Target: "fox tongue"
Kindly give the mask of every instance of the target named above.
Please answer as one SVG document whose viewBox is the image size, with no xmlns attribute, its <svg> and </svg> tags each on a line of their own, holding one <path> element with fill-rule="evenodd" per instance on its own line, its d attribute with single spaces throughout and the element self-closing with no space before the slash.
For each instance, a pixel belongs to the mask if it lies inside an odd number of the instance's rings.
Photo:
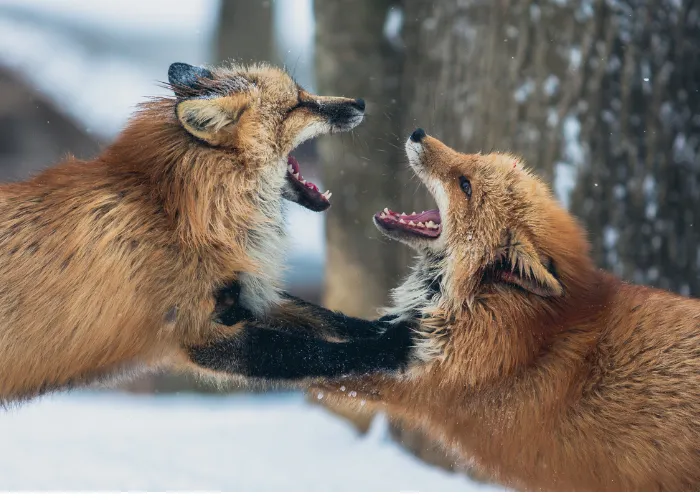
<svg viewBox="0 0 700 500">
<path fill-rule="evenodd" d="M 425 211 L 420 214 L 407 216 L 401 218 L 412 220 L 415 222 L 426 222 L 431 221 L 435 223 L 440 224 L 441 222 L 440 211 L 435 209 Z"/>
</svg>

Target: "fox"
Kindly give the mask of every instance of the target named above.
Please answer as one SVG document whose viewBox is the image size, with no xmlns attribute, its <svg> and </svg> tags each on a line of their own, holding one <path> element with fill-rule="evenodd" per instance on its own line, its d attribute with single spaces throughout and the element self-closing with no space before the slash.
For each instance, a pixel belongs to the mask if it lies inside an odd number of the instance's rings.
<svg viewBox="0 0 700 500">
<path fill-rule="evenodd" d="M 415 266 L 400 286 L 391 292 L 392 304 L 381 319 L 363 326 L 344 320 L 342 313 L 317 310 L 329 334 L 348 337 L 343 357 L 331 341 L 319 349 L 319 339 L 289 325 L 265 327 L 286 340 L 277 354 L 265 353 L 279 363 L 306 363 L 300 369 L 281 374 L 277 367 L 254 371 L 253 376 L 308 386 L 318 397 L 350 404 L 359 410 L 378 409 L 406 426 L 421 429 L 487 478 L 510 489 L 532 491 L 698 491 L 700 481 L 700 301 L 658 289 L 627 283 L 595 266 L 584 227 L 556 200 L 547 184 L 536 176 L 520 157 L 509 153 L 461 154 L 418 128 L 408 138 L 405 148 L 410 167 L 432 195 L 438 208 L 408 215 L 387 209 L 374 215 L 374 223 L 383 235 L 413 247 L 417 254 Z M 244 321 L 238 343 L 225 342 L 225 371 L 251 373 L 247 367 L 257 355 L 252 340 L 260 326 Z M 301 347 L 289 351 L 291 342 Z"/>
<path fill-rule="evenodd" d="M 246 66 L 231 64 L 208 68 L 177 62 L 169 66 L 167 87 L 174 95 L 143 102 L 119 136 L 93 160 L 79 160 L 71 157 L 27 180 L 0 185 L 0 404 L 24 400 L 52 391 L 131 376 L 146 370 L 170 366 L 210 374 L 190 360 L 186 347 L 235 335 L 239 327 L 227 324 L 227 301 L 235 300 L 256 316 L 284 307 L 281 280 L 286 241 L 283 200 L 289 200 L 316 212 L 330 208 L 331 191 L 321 192 L 315 184 L 305 180 L 292 151 L 302 143 L 319 135 L 349 131 L 362 122 L 366 105 L 363 99 L 314 95 L 298 85 L 286 71 L 263 63 Z"/>
</svg>

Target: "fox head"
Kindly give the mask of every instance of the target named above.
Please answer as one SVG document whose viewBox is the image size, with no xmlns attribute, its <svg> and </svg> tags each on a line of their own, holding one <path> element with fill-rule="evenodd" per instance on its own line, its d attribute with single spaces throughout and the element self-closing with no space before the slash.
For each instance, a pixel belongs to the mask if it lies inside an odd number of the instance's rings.
<svg viewBox="0 0 700 500">
<path fill-rule="evenodd" d="M 284 197 L 317 212 L 329 208 L 330 193 L 320 193 L 315 185 L 303 179 L 297 162 L 289 153 L 301 143 L 319 135 L 350 130 L 362 122 L 365 106 L 364 100 L 313 95 L 302 88 L 285 72 L 277 68 L 262 65 L 245 68 L 237 66 L 208 69 L 175 62 L 170 67 L 168 73 L 169 84 L 176 96 L 175 113 L 183 131 L 206 146 L 226 151 L 238 156 L 238 166 L 263 176 L 286 176 L 287 182 L 283 189 Z"/>
<path fill-rule="evenodd" d="M 236 243 L 232 239 L 245 239 L 252 228 L 264 235 L 257 239 L 269 240 L 282 223 L 282 197 L 315 211 L 321 211 L 330 207 L 330 192 L 323 193 L 312 183 L 303 179 L 298 162 L 290 153 L 303 142 L 319 135 L 351 130 L 364 119 L 364 100 L 313 95 L 302 88 L 283 70 L 266 65 L 214 67 L 210 69 L 176 62 L 169 67 L 167 87 L 175 94 L 171 97 L 156 98 L 143 104 L 119 138 L 105 153 L 108 162 L 143 177 L 166 214 L 178 227 L 181 238 L 189 242 L 229 246 Z"/>
<path fill-rule="evenodd" d="M 499 294 L 516 295 L 529 300 L 558 300 L 574 289 L 581 279 L 580 273 L 589 268 L 588 244 L 583 231 L 574 219 L 556 200 L 546 185 L 527 169 L 520 158 L 507 154 L 463 154 L 455 151 L 418 128 L 409 138 L 405 147 L 410 166 L 424 183 L 435 199 L 438 209 L 410 215 L 400 214 L 387 209 L 375 215 L 375 225 L 386 235 L 406 243 L 443 263 L 443 292 L 450 306 L 459 309 L 480 296 Z"/>
</svg>

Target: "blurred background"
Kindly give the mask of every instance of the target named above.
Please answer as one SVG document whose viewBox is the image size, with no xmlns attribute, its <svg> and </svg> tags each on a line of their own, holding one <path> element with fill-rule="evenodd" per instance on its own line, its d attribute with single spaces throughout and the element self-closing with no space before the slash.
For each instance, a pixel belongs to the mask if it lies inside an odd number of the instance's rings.
<svg viewBox="0 0 700 500">
<path fill-rule="evenodd" d="M 691 0 L 187 0 L 0 0 L 0 180 L 20 180 L 72 153 L 79 157 L 93 156 L 118 133 L 139 101 L 165 91 L 157 84 L 165 80 L 169 63 L 215 64 L 230 59 L 242 62 L 263 60 L 285 65 L 301 84 L 316 93 L 366 98 L 369 117 L 354 133 L 311 141 L 297 152 L 306 178 L 335 193 L 333 207 L 323 216 L 289 205 L 289 226 L 294 241 L 285 282 L 291 292 L 354 316 L 374 317 L 412 261 L 407 248 L 380 238 L 370 216 L 386 206 L 403 212 L 435 207 L 430 197 L 408 174 L 402 146 L 417 125 L 462 152 L 509 150 L 519 154 L 552 185 L 557 196 L 588 228 L 598 264 L 625 279 L 697 297 L 700 292 L 700 245 L 695 220 L 700 219 L 700 4 Z M 390 423 L 381 415 L 355 414 L 342 407 L 327 408 L 298 394 L 221 394 L 192 380 L 165 374 L 142 378 L 107 394 L 87 391 L 43 400 L 0 415 L 0 443 L 12 443 L 25 459 L 0 466 L 0 489 L 483 489 L 469 468 L 420 434 Z M 47 449 L 73 450 L 53 458 Z M 200 464 L 195 475 L 190 455 Z"/>
</svg>

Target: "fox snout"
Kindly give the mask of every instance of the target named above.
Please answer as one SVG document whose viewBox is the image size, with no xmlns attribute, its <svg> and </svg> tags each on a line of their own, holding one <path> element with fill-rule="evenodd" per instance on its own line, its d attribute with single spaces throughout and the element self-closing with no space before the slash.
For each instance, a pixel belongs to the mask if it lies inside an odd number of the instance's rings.
<svg viewBox="0 0 700 500">
<path fill-rule="evenodd" d="M 431 163 L 429 160 L 429 142 L 432 140 L 422 128 L 418 128 L 413 131 L 406 142 L 405 147 L 406 152 L 409 163 L 413 170 L 419 175 L 429 173 L 429 167 Z"/>
<path fill-rule="evenodd" d="M 440 177 L 449 173 L 455 165 L 459 165 L 461 155 L 450 148 L 437 139 L 429 135 L 422 128 L 418 128 L 411 133 L 405 145 L 405 148 L 409 162 L 412 168 L 420 175 L 421 173 L 430 174 Z"/>
<path fill-rule="evenodd" d="M 333 132 L 341 132 L 348 131 L 360 124 L 364 117 L 364 113 L 366 105 L 364 99 L 330 98 L 325 98 L 308 104 L 314 111 L 328 120 Z"/>
<path fill-rule="evenodd" d="M 418 128 L 410 135 L 409 140 L 414 143 L 421 143 L 421 142 L 427 135 L 425 131 L 421 128 Z"/>
</svg>

